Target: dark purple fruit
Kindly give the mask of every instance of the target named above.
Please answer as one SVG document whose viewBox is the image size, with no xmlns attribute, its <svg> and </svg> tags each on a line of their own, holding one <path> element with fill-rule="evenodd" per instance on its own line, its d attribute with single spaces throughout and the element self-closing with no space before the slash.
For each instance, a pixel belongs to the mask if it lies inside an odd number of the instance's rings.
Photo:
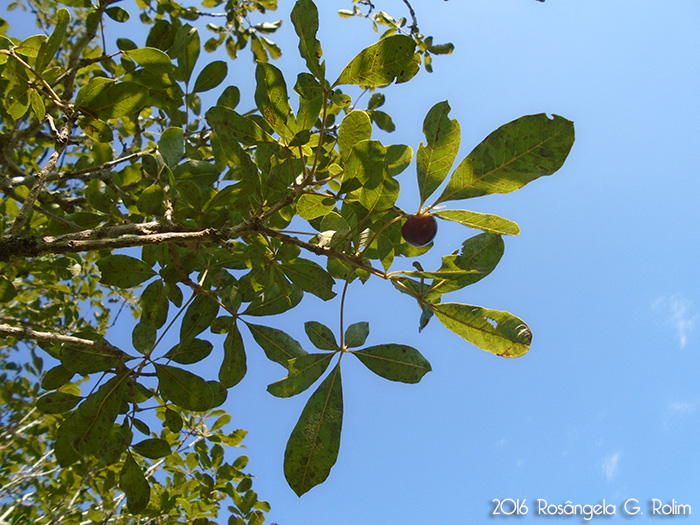
<svg viewBox="0 0 700 525">
<path fill-rule="evenodd" d="M 437 231 L 437 222 L 434 216 L 430 215 L 413 215 L 406 220 L 402 227 L 401 231 L 403 239 L 410 244 L 416 246 L 423 246 L 428 244 L 435 238 Z"/>
</svg>

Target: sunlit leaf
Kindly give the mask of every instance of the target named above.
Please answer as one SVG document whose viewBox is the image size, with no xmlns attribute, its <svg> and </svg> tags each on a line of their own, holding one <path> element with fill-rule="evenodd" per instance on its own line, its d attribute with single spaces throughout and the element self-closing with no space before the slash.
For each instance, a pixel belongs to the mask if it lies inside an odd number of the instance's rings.
<svg viewBox="0 0 700 525">
<path fill-rule="evenodd" d="M 345 84 L 359 85 L 366 87 L 381 87 L 390 84 L 395 80 L 399 83 L 408 81 L 419 71 L 420 57 L 414 53 L 415 43 L 411 37 L 404 35 L 395 35 L 383 39 L 360 52 L 345 68 L 341 73 L 334 86 Z"/>
<path fill-rule="evenodd" d="M 518 225 L 514 222 L 496 215 L 474 212 L 466 210 L 439 210 L 432 214 L 443 219 L 456 222 L 468 227 L 481 230 L 487 233 L 503 235 L 519 235 L 520 229 Z"/>
<path fill-rule="evenodd" d="M 305 59 L 308 69 L 317 79 L 322 80 L 325 78 L 325 64 L 320 61 L 323 52 L 320 43 L 316 37 L 319 25 L 317 6 L 310 0 L 298 0 L 295 4 L 292 10 L 291 17 L 296 32 L 299 38 L 299 51 L 301 56 Z"/>
</svg>

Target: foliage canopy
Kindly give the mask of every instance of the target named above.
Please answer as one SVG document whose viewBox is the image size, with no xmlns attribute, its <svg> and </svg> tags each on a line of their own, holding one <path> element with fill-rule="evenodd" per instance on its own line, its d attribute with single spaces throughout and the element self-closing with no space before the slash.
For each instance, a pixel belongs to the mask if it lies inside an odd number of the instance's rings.
<svg viewBox="0 0 700 525">
<path fill-rule="evenodd" d="M 159 523 L 175 518 L 203 524 L 217 515 L 221 499 L 230 498 L 231 523 L 262 523 L 268 504 L 257 499 L 244 457 L 224 462 L 224 446 L 239 446 L 245 431 L 224 431 L 231 417 L 221 406 L 247 372 L 243 329 L 287 375 L 267 388 L 274 397 L 291 397 L 316 386 L 290 435 L 284 457 L 284 476 L 298 496 L 327 479 L 339 451 L 343 411 L 342 359 L 349 353 L 379 377 L 416 384 L 432 367 L 416 348 L 398 343 L 366 344 L 370 328 L 366 319 L 347 323 L 343 308 L 348 287 L 372 279 L 389 280 L 399 292 L 417 300 L 421 330 L 434 318 L 471 344 L 501 357 L 518 357 L 529 351 L 532 335 L 526 323 L 511 313 L 444 300 L 443 296 L 480 281 L 496 267 L 504 252 L 503 236 L 519 234 L 518 224 L 502 217 L 461 209 L 461 200 L 514 191 L 561 168 L 574 142 L 574 124 L 560 116 L 524 115 L 491 133 L 454 167 L 460 144 L 460 126 L 446 101 L 437 102 L 424 118 L 422 141 L 414 154 L 419 201 L 415 213 L 398 208 L 399 176 L 413 163 L 414 151 L 409 145 L 383 143 L 372 136 L 374 128 L 393 131 L 391 117 L 380 109 L 385 100 L 384 87 L 410 81 L 422 67 L 431 70 L 432 55 L 451 53 L 451 44 L 435 45 L 420 33 L 411 8 L 412 24 L 382 12 L 362 12 L 363 1 L 340 16 L 365 16 L 386 29 L 377 42 L 358 52 L 335 79 L 327 78 L 317 10 L 312 0 L 297 0 L 290 16 L 306 68 L 293 79 L 270 62 L 282 52 L 270 38 L 282 22 L 250 23 L 252 14 L 276 10 L 276 0 L 203 0 L 201 9 L 166 0 L 136 0 L 131 12 L 114 0 L 31 0 L 42 33 L 22 40 L 13 38 L 6 23 L 0 26 L 0 166 L 0 228 L 0 349 L 2 360 L 3 442 L 0 508 L 4 520 L 117 522 L 137 513 Z M 459 223 L 480 233 L 467 237 L 459 251 L 443 256 L 440 268 L 395 269 L 401 259 L 415 259 L 434 246 L 413 246 L 402 238 L 401 225 L 413 214 Z M 303 326 L 314 351 L 263 320 L 298 307 L 307 293 L 338 304 L 340 331 L 312 319 Z M 233 60 L 249 45 L 255 60 L 254 111 L 239 110 L 240 87 L 226 84 L 228 68 L 225 60 L 202 61 L 200 54 L 222 46 Z M 117 37 L 117 53 L 107 53 L 104 20 L 126 23 L 134 12 L 150 27 L 144 44 Z M 111 343 L 114 317 L 124 307 L 135 314 L 129 349 Z M 216 375 L 202 377 L 198 362 L 215 362 Z M 163 348 L 163 336 L 180 330 L 176 346 Z M 202 44 L 200 22 L 212 19 L 205 27 L 214 35 Z M 217 102 L 207 108 L 205 92 L 220 90 Z M 360 94 L 371 92 L 365 110 L 358 107 Z"/>
</svg>

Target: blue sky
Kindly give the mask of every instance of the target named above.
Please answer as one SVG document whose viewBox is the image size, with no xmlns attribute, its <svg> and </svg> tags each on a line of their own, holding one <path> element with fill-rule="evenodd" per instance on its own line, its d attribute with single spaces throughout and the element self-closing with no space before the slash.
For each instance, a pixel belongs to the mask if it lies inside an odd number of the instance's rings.
<svg viewBox="0 0 700 525">
<path fill-rule="evenodd" d="M 370 373 L 359 362 L 344 358 L 343 378 L 345 413 L 340 457 L 327 482 L 299 499 L 285 483 L 282 467 L 285 444 L 309 394 L 280 400 L 265 393 L 266 385 L 284 376 L 282 368 L 266 360 L 248 337 L 249 374 L 226 402 L 235 425 L 248 429 L 247 449 L 258 495 L 273 504 L 269 519 L 283 525 L 339 525 L 405 523 L 494 523 L 506 518 L 491 517 L 495 499 L 526 499 L 530 512 L 521 522 L 540 522 L 546 518 L 535 513 L 538 498 L 553 504 L 614 504 L 620 522 L 623 502 L 636 497 L 642 511 L 630 523 L 651 521 L 651 499 L 689 505 L 700 514 L 699 452 L 696 437 L 700 430 L 700 328 L 700 242 L 700 161 L 696 152 L 700 143 L 700 4 L 692 0 L 642 1 L 476 0 L 415 3 L 422 32 L 456 45 L 453 55 L 435 59 L 433 75 L 422 72 L 410 83 L 388 88 L 386 109 L 396 122 L 397 132 L 377 135 L 386 143 L 403 143 L 418 148 L 424 116 L 434 103 L 448 99 L 462 130 L 461 159 L 493 129 L 524 114 L 555 113 L 575 121 L 577 141 L 563 169 L 514 193 L 476 199 L 458 206 L 501 215 L 518 222 L 522 235 L 506 239 L 506 256 L 489 278 L 454 294 L 453 300 L 512 312 L 527 321 L 534 335 L 530 353 L 518 359 L 503 359 L 473 348 L 434 320 L 420 335 L 417 329 L 419 312 L 413 301 L 383 282 L 350 288 L 346 322 L 370 321 L 370 344 L 393 342 L 416 346 L 434 367 L 417 386 L 391 383 Z M 321 11 L 321 38 L 330 78 L 376 37 L 365 20 L 340 20 L 334 12 L 350 2 L 317 2 Z M 266 323 L 290 332 L 309 350 L 302 323 L 313 319 L 337 327 L 337 307 L 308 296 L 299 310 Z M 301 66 L 286 9 L 274 15 L 286 21 L 276 39 L 286 53 L 277 65 L 288 73 L 288 85 Z M 457 247 L 473 232 L 442 222 L 434 250 L 424 259 L 426 268 Z M 228 82 L 238 85 L 252 108 L 252 65 L 246 56 L 230 65 Z M 401 175 L 401 205 L 408 210 L 418 206 L 414 166 Z M 406 13 L 401 1 L 374 2 L 394 15 Z M 676 516 L 674 520 L 690 523 L 693 517 Z"/>
</svg>

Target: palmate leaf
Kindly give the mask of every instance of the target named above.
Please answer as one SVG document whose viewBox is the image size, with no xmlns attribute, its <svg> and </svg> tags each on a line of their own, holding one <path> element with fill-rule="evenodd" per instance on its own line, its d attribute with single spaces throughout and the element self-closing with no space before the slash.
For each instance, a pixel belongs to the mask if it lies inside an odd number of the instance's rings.
<svg viewBox="0 0 700 525">
<path fill-rule="evenodd" d="M 431 371 L 431 367 L 428 361 L 414 348 L 401 344 L 381 344 L 352 352 L 365 366 L 378 375 L 386 379 L 407 383 L 418 383 L 427 372 Z"/>
<path fill-rule="evenodd" d="M 524 116 L 503 126 L 492 133 L 473 150 L 456 168 L 445 189 L 435 204 L 453 200 L 459 200 L 497 193 L 509 193 L 518 189 L 541 176 L 553 174 L 562 166 L 573 145 L 574 139 L 574 128 L 573 123 L 560 116 L 549 117 L 545 114 Z"/>
<path fill-rule="evenodd" d="M 311 342 L 318 348 L 322 350 L 336 351 L 339 347 L 332 330 L 320 322 L 314 321 L 309 321 L 304 324 L 305 331 Z"/>
<path fill-rule="evenodd" d="M 339 449 L 342 426 L 343 408 L 342 389 L 339 363 L 310 397 L 288 440 L 284 458 L 284 474 L 290 486 L 299 497 L 314 487 L 325 481 L 337 459 Z"/>
<path fill-rule="evenodd" d="M 234 322 L 224 342 L 224 355 L 222 363 L 219 370 L 219 380 L 225 388 L 230 388 L 241 382 L 247 371 L 247 360 L 243 341 L 238 327 Z"/>
<path fill-rule="evenodd" d="M 487 309 L 481 307 L 455 303 L 443 303 L 432 306 L 433 311 L 439 320 L 448 328 L 467 341 L 482 349 L 502 357 L 519 357 L 526 353 L 529 349 L 532 337 L 529 327 L 519 318 L 507 312 Z"/>
<path fill-rule="evenodd" d="M 296 340 L 281 330 L 265 326 L 252 324 L 248 323 L 247 325 L 256 341 L 263 349 L 269 360 L 279 363 L 286 368 L 290 359 L 306 355 L 307 353 Z"/>
<path fill-rule="evenodd" d="M 411 37 L 404 35 L 395 35 L 383 39 L 360 52 L 344 69 L 333 85 L 357 85 L 365 87 L 381 87 L 391 84 L 395 79 L 397 83 L 407 82 L 420 70 L 420 56 L 414 52 L 415 48 L 415 43 Z"/>
<path fill-rule="evenodd" d="M 184 409 L 199 412 L 207 411 L 219 405 L 225 401 L 225 391 L 221 400 L 221 386 L 218 382 L 207 381 L 196 375 L 183 369 L 166 365 L 155 364 L 156 373 L 160 394 L 166 399 Z"/>
</svg>

